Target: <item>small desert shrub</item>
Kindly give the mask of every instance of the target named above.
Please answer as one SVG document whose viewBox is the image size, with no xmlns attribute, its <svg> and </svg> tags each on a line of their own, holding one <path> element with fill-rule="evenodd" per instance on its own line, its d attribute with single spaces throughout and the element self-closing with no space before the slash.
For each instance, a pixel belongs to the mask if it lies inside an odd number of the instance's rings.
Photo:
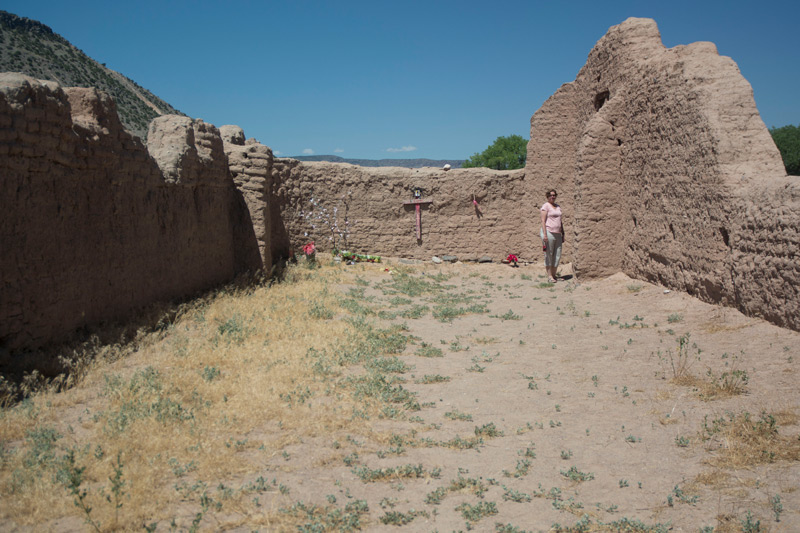
<svg viewBox="0 0 800 533">
<path fill-rule="evenodd" d="M 677 313 L 672 313 L 674 314 L 670 314 L 667 318 L 668 323 L 672 324 L 675 323 L 681 322 L 683 320 L 683 316 L 682 315 Z"/>
<path fill-rule="evenodd" d="M 462 515 L 470 524 L 478 521 L 485 517 L 497 514 L 498 512 L 496 504 L 492 502 L 482 501 L 475 505 L 472 505 L 468 503 L 463 503 L 455 508 L 456 510 L 461 512 Z"/>
<path fill-rule="evenodd" d="M 362 529 L 362 517 L 369 512 L 368 503 L 364 500 L 355 500 L 350 502 L 342 509 L 331 506 L 321 507 L 314 505 L 307 505 L 302 502 L 296 502 L 292 506 L 280 509 L 284 523 L 295 526 L 298 531 L 354 531 Z"/>
<path fill-rule="evenodd" d="M 497 428 L 493 422 L 491 422 L 479 427 L 476 426 L 474 430 L 475 435 L 479 437 L 487 437 L 491 438 L 503 436 L 503 432 Z"/>
<path fill-rule="evenodd" d="M 679 384 L 688 379 L 691 379 L 690 369 L 695 360 L 699 358 L 699 349 L 697 357 L 691 352 L 690 339 L 690 334 L 688 333 L 681 336 L 677 339 L 677 353 L 673 353 L 672 350 L 668 350 L 667 355 L 672 374 L 673 381 Z"/>
<path fill-rule="evenodd" d="M 440 472 L 436 469 L 427 473 L 422 464 L 413 465 L 409 464 L 396 467 L 391 467 L 383 469 L 372 469 L 365 466 L 353 468 L 353 473 L 364 482 L 386 481 L 399 479 L 418 478 L 429 476 L 435 478 L 439 478 Z"/>
<path fill-rule="evenodd" d="M 707 380 L 698 385 L 701 399 L 708 401 L 723 397 L 727 397 L 744 393 L 749 380 L 749 376 L 746 370 L 734 368 L 723 372 L 718 376 L 710 369 L 707 372 Z"/>
<path fill-rule="evenodd" d="M 443 353 L 441 349 L 436 347 L 429 344 L 424 343 L 416 350 L 415 354 L 421 357 L 431 358 L 436 357 L 444 357 Z"/>
<path fill-rule="evenodd" d="M 521 320 L 521 316 L 514 313 L 513 310 L 508 311 L 502 315 L 498 315 L 497 318 L 504 321 L 507 320 Z"/>
<path fill-rule="evenodd" d="M 407 319 L 415 319 L 420 318 L 426 314 L 429 310 L 429 307 L 424 305 L 414 305 L 410 308 L 400 312 L 400 316 Z"/>
<path fill-rule="evenodd" d="M 420 384 L 431 384 L 448 382 L 452 379 L 450 377 L 438 375 L 438 374 L 434 375 L 430 375 L 426 374 L 421 378 L 415 380 L 415 383 Z"/>
<path fill-rule="evenodd" d="M 466 413 L 462 413 L 456 410 L 454 411 L 446 412 L 444 416 L 449 419 L 453 420 L 466 421 L 472 421 L 473 419 L 472 415 Z"/>
<path fill-rule="evenodd" d="M 594 479 L 594 474 L 589 472 L 583 472 L 579 470 L 575 466 L 571 466 L 567 471 L 561 471 L 561 475 L 570 480 L 579 482 L 586 481 Z"/>
</svg>

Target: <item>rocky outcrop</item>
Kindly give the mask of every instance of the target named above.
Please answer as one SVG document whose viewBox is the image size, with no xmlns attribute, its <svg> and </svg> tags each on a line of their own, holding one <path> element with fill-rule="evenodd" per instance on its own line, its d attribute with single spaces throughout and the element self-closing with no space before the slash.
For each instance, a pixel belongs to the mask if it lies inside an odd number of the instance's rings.
<svg viewBox="0 0 800 533">
<path fill-rule="evenodd" d="M 160 119 L 151 126 L 154 159 L 137 138 L 123 130 L 112 99 L 93 89 L 68 89 L 15 74 L 0 74 L 0 213 L 0 239 L 3 251 L 0 258 L 0 348 L 31 347 L 63 338 L 78 327 L 129 316 L 133 310 L 159 300 L 181 297 L 230 281 L 237 272 L 260 267 L 245 257 L 250 234 L 250 249 L 256 249 L 248 213 L 228 173 L 220 136 L 211 126 L 182 117 Z"/>
</svg>

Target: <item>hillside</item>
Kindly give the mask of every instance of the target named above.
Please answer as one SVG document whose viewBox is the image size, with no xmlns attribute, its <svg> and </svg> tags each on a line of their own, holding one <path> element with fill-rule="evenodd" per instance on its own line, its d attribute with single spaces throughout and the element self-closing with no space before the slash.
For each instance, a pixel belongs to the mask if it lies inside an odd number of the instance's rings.
<svg viewBox="0 0 800 533">
<path fill-rule="evenodd" d="M 341 163 L 347 163 L 359 166 L 368 167 L 396 167 L 411 168 L 434 167 L 441 167 L 446 164 L 450 164 L 452 168 L 460 168 L 464 160 L 441 160 L 419 159 L 382 159 L 378 160 L 362 159 L 348 159 L 333 155 L 315 155 L 311 156 L 292 156 L 291 159 L 295 159 L 301 161 L 321 161 Z"/>
<path fill-rule="evenodd" d="M 35 78 L 56 81 L 63 86 L 95 87 L 110 94 L 115 100 L 122 123 L 131 133 L 145 139 L 150 121 L 155 117 L 166 114 L 183 114 L 133 81 L 95 61 L 44 24 L 0 10 L 0 71 L 20 72 Z"/>
</svg>

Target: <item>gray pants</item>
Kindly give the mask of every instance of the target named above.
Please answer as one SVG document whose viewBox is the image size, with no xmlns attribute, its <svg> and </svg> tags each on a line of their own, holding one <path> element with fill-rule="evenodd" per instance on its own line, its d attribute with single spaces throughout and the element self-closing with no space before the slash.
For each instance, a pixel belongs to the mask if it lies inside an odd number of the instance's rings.
<svg viewBox="0 0 800 533">
<path fill-rule="evenodd" d="M 548 231 L 547 234 L 547 249 L 545 253 L 545 266 L 559 267 L 563 238 L 562 234 L 558 233 L 555 234 Z M 540 228 L 540 238 L 542 235 L 542 231 Z"/>
</svg>

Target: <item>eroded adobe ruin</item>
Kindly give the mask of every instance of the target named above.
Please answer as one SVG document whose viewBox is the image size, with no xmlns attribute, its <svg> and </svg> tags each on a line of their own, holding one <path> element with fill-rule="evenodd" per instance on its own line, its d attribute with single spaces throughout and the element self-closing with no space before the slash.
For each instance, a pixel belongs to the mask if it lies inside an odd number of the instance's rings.
<svg viewBox="0 0 800 533">
<path fill-rule="evenodd" d="M 668 49 L 663 46 L 654 20 L 630 19 L 610 29 L 594 48 L 574 82 L 562 86 L 533 116 L 526 175 L 533 191 L 556 185 L 566 192 L 574 226 L 574 263 L 580 276 L 602 276 L 619 271 L 678 290 L 796 329 L 800 328 L 800 267 L 795 259 L 800 241 L 800 183 L 786 174 L 779 153 L 756 109 L 751 87 L 730 58 L 719 56 L 713 43 L 702 42 Z"/>
<path fill-rule="evenodd" d="M 250 139 L 236 126 L 217 127 L 184 117 L 168 116 L 152 121 L 147 147 L 122 129 L 111 98 L 91 89 L 68 89 L 15 74 L 0 74 L 0 166 L 3 170 L 0 275 L 0 344 L 7 349 L 25 348 L 59 340 L 82 325 L 119 318 L 150 302 L 185 296 L 232 279 L 238 272 L 266 268 L 312 239 L 322 251 L 332 248 L 330 225 L 338 223 L 337 242 L 346 234 L 351 251 L 420 259 L 446 254 L 472 261 L 487 256 L 497 261 L 512 253 L 529 260 L 539 259 L 538 209 L 548 188 L 558 188 L 567 223 L 566 258 L 583 278 L 622 272 L 800 330 L 800 268 L 795 259 L 800 243 L 800 184 L 785 174 L 779 154 L 757 112 L 750 87 L 731 59 L 719 56 L 711 42 L 665 49 L 654 21 L 632 18 L 613 28 L 596 44 L 574 82 L 563 85 L 533 116 L 525 170 L 367 168 L 335 163 L 307 163 L 273 157 L 270 148 Z M 432 202 L 421 207 L 421 239 L 417 239 L 415 208 L 408 204 L 416 187 Z"/>
<path fill-rule="evenodd" d="M 0 344 L 6 348 L 30 347 L 61 339 L 77 327 L 125 317 L 136 309 L 156 301 L 183 296 L 224 283 L 242 271 L 258 267 L 256 243 L 248 211 L 230 179 L 220 134 L 214 126 L 182 117 L 163 117 L 151 124 L 150 149 L 122 129 L 113 100 L 96 90 L 76 88 L 63 89 L 53 82 L 39 82 L 18 74 L 0 74 L 0 213 L 0 249 Z"/>
</svg>

